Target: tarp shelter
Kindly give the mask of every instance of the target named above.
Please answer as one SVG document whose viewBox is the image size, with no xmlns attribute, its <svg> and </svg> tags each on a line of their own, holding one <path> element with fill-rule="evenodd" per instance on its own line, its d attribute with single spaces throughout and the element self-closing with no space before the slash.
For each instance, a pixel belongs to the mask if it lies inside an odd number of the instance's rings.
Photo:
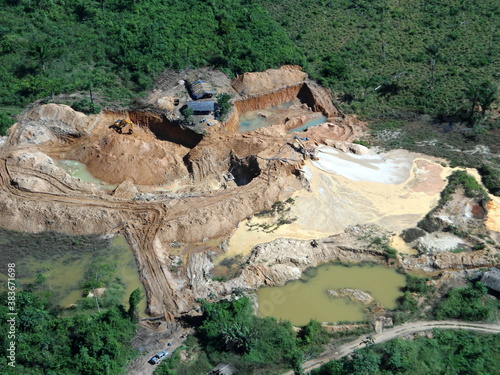
<svg viewBox="0 0 500 375">
<path fill-rule="evenodd" d="M 215 93 L 215 92 L 210 84 L 201 80 L 199 80 L 190 83 L 190 88 L 192 97 L 196 100 L 207 97 L 212 97 Z"/>
<path fill-rule="evenodd" d="M 209 114 L 209 113 L 214 111 L 215 107 L 215 101 L 211 100 L 209 101 L 191 101 L 187 102 L 187 104 L 188 108 L 193 110 L 194 114 Z"/>
</svg>

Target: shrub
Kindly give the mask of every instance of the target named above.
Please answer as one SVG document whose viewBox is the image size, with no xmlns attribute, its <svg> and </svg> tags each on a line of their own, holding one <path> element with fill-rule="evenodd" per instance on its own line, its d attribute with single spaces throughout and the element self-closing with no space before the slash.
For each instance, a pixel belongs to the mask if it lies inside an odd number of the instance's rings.
<svg viewBox="0 0 500 375">
<path fill-rule="evenodd" d="M 4 113 L 0 113 L 0 136 L 2 136 L 6 135 L 8 130 L 16 121 L 15 119 L 8 115 Z"/>
<path fill-rule="evenodd" d="M 437 319 L 457 319 L 471 321 L 483 321 L 493 317 L 494 312 L 498 307 L 499 303 L 485 298 L 487 291 L 486 287 L 481 282 L 477 282 L 465 288 L 454 288 L 449 291 L 445 299 L 438 304 L 435 309 L 435 314 Z"/>
<path fill-rule="evenodd" d="M 88 115 L 92 114 L 96 114 L 100 113 L 101 109 L 101 107 L 91 102 L 87 99 L 83 99 L 79 101 L 77 101 L 72 103 L 71 106 L 75 111 L 78 111 Z"/>
<path fill-rule="evenodd" d="M 428 292 L 429 291 L 429 287 L 426 283 L 429 279 L 415 276 L 407 275 L 406 278 L 406 290 L 413 293 L 424 294 Z"/>
</svg>

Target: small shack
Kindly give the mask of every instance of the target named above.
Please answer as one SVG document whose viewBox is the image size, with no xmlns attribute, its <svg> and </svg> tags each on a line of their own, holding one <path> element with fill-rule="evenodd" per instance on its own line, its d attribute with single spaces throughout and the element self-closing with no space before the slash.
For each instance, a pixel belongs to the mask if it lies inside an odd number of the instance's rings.
<svg viewBox="0 0 500 375">
<path fill-rule="evenodd" d="M 204 98 L 211 98 L 215 93 L 215 92 L 210 84 L 201 80 L 199 80 L 191 82 L 189 86 L 192 98 L 196 100 Z"/>
<path fill-rule="evenodd" d="M 211 100 L 207 100 L 209 101 L 188 101 L 187 103 L 187 107 L 193 111 L 193 114 L 198 115 L 206 115 L 212 113 L 215 109 L 215 101 Z"/>
<path fill-rule="evenodd" d="M 234 372 L 230 365 L 222 363 L 219 364 L 209 372 L 208 371 L 207 375 L 233 375 Z"/>
</svg>

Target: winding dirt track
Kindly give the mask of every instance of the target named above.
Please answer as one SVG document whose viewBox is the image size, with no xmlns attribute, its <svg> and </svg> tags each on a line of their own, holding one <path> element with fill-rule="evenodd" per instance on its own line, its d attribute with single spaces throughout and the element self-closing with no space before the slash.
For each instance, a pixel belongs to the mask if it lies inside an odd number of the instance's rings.
<svg viewBox="0 0 500 375">
<path fill-rule="evenodd" d="M 419 321 L 408 323 L 389 329 L 377 334 L 371 335 L 364 335 L 357 339 L 337 347 L 330 347 L 328 350 L 312 360 L 308 361 L 303 364 L 303 370 L 305 373 L 319 367 L 329 361 L 336 360 L 351 354 L 355 350 L 363 348 L 372 343 L 376 344 L 385 342 L 401 336 L 412 334 L 419 332 L 435 329 L 461 329 L 490 334 L 500 334 L 500 324 L 473 323 L 457 321 Z M 283 375 L 293 375 L 294 371 L 289 371 Z"/>
<path fill-rule="evenodd" d="M 192 197 L 175 199 L 164 198 L 154 201 L 142 201 L 117 199 L 108 195 L 96 195 L 84 192 L 47 173 L 34 168 L 26 168 L 11 162 L 8 155 L 15 149 L 31 151 L 30 147 L 24 148 L 10 147 L 2 150 L 0 154 L 0 192 L 14 202 L 16 207 L 21 207 L 21 202 L 28 211 L 23 214 L 25 220 L 46 220 L 34 217 L 30 208 L 43 206 L 47 212 L 52 211 L 52 207 L 57 206 L 63 221 L 72 222 L 74 228 L 87 233 L 123 233 L 134 252 L 148 300 L 149 314 L 154 315 L 165 315 L 171 318 L 186 310 L 192 300 L 190 290 L 179 283 L 172 274 L 169 267 L 159 257 L 154 243 L 160 232 L 171 227 L 174 234 L 184 227 L 196 236 L 198 226 L 205 226 L 203 218 L 211 213 L 217 217 L 217 213 L 235 207 L 245 202 L 248 207 L 255 193 L 267 190 L 269 183 L 266 176 L 257 177 L 251 184 L 242 187 L 207 193 Z M 34 191 L 20 188 L 13 182 L 19 177 L 42 180 L 50 188 L 43 191 Z M 77 209 L 85 208 L 86 213 L 98 218 L 98 225 L 89 224 L 85 215 L 79 215 Z M 237 211 L 233 215 L 236 222 L 242 219 L 246 213 Z M 221 226 L 213 228 L 215 231 L 224 232 L 227 228 Z M 55 230 L 66 230 L 62 227 Z M 270 200 L 276 200 L 273 195 Z M 218 235 L 227 233 L 213 233 Z"/>
</svg>

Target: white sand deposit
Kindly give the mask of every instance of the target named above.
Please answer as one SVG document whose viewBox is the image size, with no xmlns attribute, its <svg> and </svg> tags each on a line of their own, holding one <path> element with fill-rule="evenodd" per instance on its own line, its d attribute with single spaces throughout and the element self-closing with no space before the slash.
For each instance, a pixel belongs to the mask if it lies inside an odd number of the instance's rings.
<svg viewBox="0 0 500 375">
<path fill-rule="evenodd" d="M 301 239 L 309 239 L 320 238 L 339 233 L 348 227 L 360 224 L 375 224 L 399 234 L 403 229 L 414 226 L 436 203 L 439 198 L 439 192 L 444 188 L 446 176 L 451 172 L 451 168 L 444 168 L 437 162 L 421 155 L 401 150 L 394 151 L 387 154 L 360 156 L 344 154 L 329 148 L 328 152 L 320 153 L 320 162 L 307 162 L 303 168 L 304 174 L 310 182 L 312 192 L 302 190 L 293 195 L 295 203 L 291 205 L 289 216 L 297 218 L 293 223 L 281 226 L 271 234 L 260 231 L 250 231 L 246 221 L 240 223 L 239 227 L 229 241 L 228 252 L 225 256 L 233 256 L 237 254 L 247 254 L 255 244 L 270 241 L 278 237 Z M 343 165 L 343 170 L 352 177 L 365 178 L 367 180 L 355 180 L 324 170 L 336 164 Z M 416 253 L 413 249 L 393 243 L 392 245 L 401 252 Z M 266 221 L 266 218 L 254 218 L 249 221 L 256 224 Z M 377 179 L 376 183 L 368 178 Z M 314 166 L 320 164 L 319 168 Z"/>
<path fill-rule="evenodd" d="M 413 162 L 413 158 L 408 151 L 400 150 L 396 150 L 382 154 L 371 153 L 364 155 L 360 155 L 345 153 L 328 146 L 321 146 L 318 150 L 318 154 L 319 160 L 312 162 L 314 166 L 327 172 L 339 175 L 354 181 L 367 181 L 378 182 L 386 184 L 400 184 L 408 179 Z"/>
</svg>

